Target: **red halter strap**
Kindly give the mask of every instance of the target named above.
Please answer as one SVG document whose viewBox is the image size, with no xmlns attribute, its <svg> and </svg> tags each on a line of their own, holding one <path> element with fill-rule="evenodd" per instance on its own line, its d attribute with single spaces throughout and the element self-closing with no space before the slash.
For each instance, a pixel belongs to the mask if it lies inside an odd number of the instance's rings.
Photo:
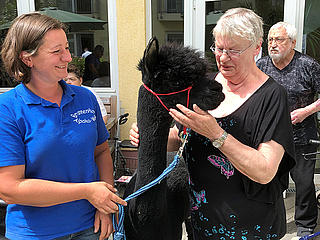
<svg viewBox="0 0 320 240">
<path fill-rule="evenodd" d="M 147 90 L 155 96 L 159 101 L 164 108 L 168 111 L 170 111 L 160 98 L 159 96 L 170 95 L 172 95 L 187 91 L 188 91 L 187 96 L 187 109 L 189 106 L 189 102 L 190 92 L 192 88 L 192 86 L 190 86 L 187 88 L 179 91 L 168 93 L 162 94 L 156 93 L 149 88 L 144 84 L 143 85 L 145 88 Z M 186 133 L 186 127 L 183 127 L 183 131 L 185 135 Z"/>
<path fill-rule="evenodd" d="M 191 86 L 187 88 L 176 92 L 166 93 L 164 94 L 156 93 L 149 88 L 144 84 L 143 85 L 145 88 L 147 90 L 153 94 L 153 95 L 157 97 L 157 98 L 164 108 L 168 111 L 170 111 L 160 98 L 159 96 L 170 95 L 172 95 L 187 91 L 188 91 L 187 98 L 187 107 L 189 107 L 189 101 L 190 91 L 192 88 L 192 86 Z"/>
</svg>

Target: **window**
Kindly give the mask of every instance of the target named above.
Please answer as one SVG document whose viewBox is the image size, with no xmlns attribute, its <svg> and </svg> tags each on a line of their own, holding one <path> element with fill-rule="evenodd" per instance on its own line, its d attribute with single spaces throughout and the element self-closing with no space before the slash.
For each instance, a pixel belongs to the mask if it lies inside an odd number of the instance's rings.
<svg viewBox="0 0 320 240">
<path fill-rule="evenodd" d="M 320 6 L 320 2 L 317 0 L 306 0 L 306 5 L 304 15 L 303 41 L 302 50 L 303 52 L 317 60 L 319 63 L 320 61 L 320 26 L 318 14 Z"/>
<path fill-rule="evenodd" d="M 0 7 L 1 5 L 0 12 L 0 43 L 2 44 L 3 41 L 7 33 L 8 27 L 10 26 L 10 22 L 17 16 L 17 5 L 16 0 L 0 0 Z M 9 77 L 4 68 L 2 65 L 2 61 L 0 57 L 0 87 L 13 87 L 18 84 L 17 83 L 13 81 L 13 79 Z"/>
<path fill-rule="evenodd" d="M 79 13 L 86 13 L 84 14 L 92 13 L 91 6 L 91 0 L 76 0 L 76 12 Z"/>
<path fill-rule="evenodd" d="M 183 0 L 151 0 L 151 7 L 152 13 L 151 11 L 152 21 L 152 36 L 156 36 L 161 44 L 162 44 L 168 41 L 170 42 L 175 41 L 183 43 L 184 27 L 183 10 L 184 12 L 183 5 Z"/>
<path fill-rule="evenodd" d="M 112 7 L 114 13 L 116 6 L 116 0 L 32 0 L 20 0 L 18 8 L 17 7 L 17 0 L 0 0 L 0 44 L 6 35 L 10 23 L 17 15 L 17 11 L 21 11 L 21 13 L 25 13 L 36 10 L 36 11 L 40 11 L 44 8 L 48 8 L 65 11 L 74 14 L 74 18 L 80 15 L 90 18 L 88 22 L 64 22 L 69 28 L 67 35 L 70 46 L 70 51 L 74 60 L 79 64 L 84 65 L 84 60 L 81 56 L 85 47 L 92 51 L 96 45 L 102 45 L 104 48 L 104 53 L 100 60 L 102 62 L 106 62 L 105 66 L 112 69 L 110 75 L 112 75 L 111 81 L 111 85 L 100 85 L 101 88 L 96 91 L 103 96 L 108 93 L 114 93 L 118 88 L 117 55 L 116 48 L 111 49 L 112 53 L 109 52 L 109 30 L 108 25 L 112 25 L 112 29 L 116 29 L 115 22 L 115 15 L 111 14 L 108 24 L 108 7 Z M 0 61 L 0 89 L 0 93 L 9 90 L 6 88 L 14 87 L 17 83 L 9 78 Z M 116 43 L 116 31 L 112 30 L 110 34 L 111 38 L 115 38 Z"/>
<path fill-rule="evenodd" d="M 168 13 L 183 13 L 183 0 L 166 0 L 166 9 Z"/>
<path fill-rule="evenodd" d="M 184 36 L 183 32 L 167 32 L 166 35 L 167 36 L 166 39 L 167 42 L 175 42 L 183 44 L 184 42 Z"/>
<path fill-rule="evenodd" d="M 212 61 L 213 71 L 217 71 L 215 57 L 209 49 L 213 41 L 212 30 L 215 26 L 217 21 L 224 12 L 231 8 L 238 7 L 243 7 L 248 8 L 253 10 L 260 16 L 261 16 L 264 22 L 264 35 L 265 33 L 263 44 L 262 46 L 263 56 L 268 54 L 267 45 L 267 35 L 270 27 L 274 24 L 279 21 L 283 21 L 284 9 L 284 0 L 280 0 L 275 2 L 274 0 L 258 1 L 250 0 L 244 1 L 240 0 L 234 1 L 223 0 L 219 1 L 206 1 L 206 8 L 205 43 L 205 55 L 211 63 Z"/>
<path fill-rule="evenodd" d="M 92 0 L 35 0 L 35 8 L 41 10 L 39 9 L 50 7 L 56 7 L 59 9 L 71 12 L 85 14 L 91 14 L 92 12 Z"/>
</svg>

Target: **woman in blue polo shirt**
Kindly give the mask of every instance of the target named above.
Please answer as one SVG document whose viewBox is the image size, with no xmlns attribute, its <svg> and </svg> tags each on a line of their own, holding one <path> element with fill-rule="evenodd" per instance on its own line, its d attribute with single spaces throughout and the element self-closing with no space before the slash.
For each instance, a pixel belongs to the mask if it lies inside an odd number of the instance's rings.
<svg viewBox="0 0 320 240">
<path fill-rule="evenodd" d="M 6 222 L 6 237 L 10 239 L 103 239 L 108 237 L 113 231 L 110 214 L 118 210 L 116 203 L 127 204 L 114 193 L 112 161 L 107 142 L 109 135 L 105 127 L 97 101 L 94 95 L 87 89 L 66 84 L 62 79 L 67 76 L 67 66 L 71 59 L 64 24 L 54 19 L 38 13 L 23 14 L 15 20 L 9 30 L 3 45 L 1 53 L 5 67 L 9 74 L 22 83 L 12 90 L 0 95 L 0 198 L 8 203 Z"/>
</svg>

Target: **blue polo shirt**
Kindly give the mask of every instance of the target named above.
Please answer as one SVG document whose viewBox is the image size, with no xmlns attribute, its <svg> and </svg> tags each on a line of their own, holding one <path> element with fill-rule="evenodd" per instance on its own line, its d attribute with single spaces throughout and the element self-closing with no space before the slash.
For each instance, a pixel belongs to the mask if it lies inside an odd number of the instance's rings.
<svg viewBox="0 0 320 240">
<path fill-rule="evenodd" d="M 64 81 L 60 81 L 63 91 L 61 106 L 43 99 L 33 93 L 22 84 L 11 90 L 0 95 L 0 167 L 15 165 L 25 165 L 25 178 L 34 178 L 68 183 L 93 182 L 99 179 L 97 167 L 94 160 L 94 151 L 96 146 L 101 144 L 107 140 L 109 135 L 102 118 L 99 106 L 95 97 L 90 91 L 84 88 L 66 84 Z M 6 220 L 6 236 L 10 239 L 52 239 L 89 228 L 93 226 L 95 209 L 87 200 L 80 200 L 49 207 L 35 207 L 12 204 L 8 205 Z"/>
</svg>

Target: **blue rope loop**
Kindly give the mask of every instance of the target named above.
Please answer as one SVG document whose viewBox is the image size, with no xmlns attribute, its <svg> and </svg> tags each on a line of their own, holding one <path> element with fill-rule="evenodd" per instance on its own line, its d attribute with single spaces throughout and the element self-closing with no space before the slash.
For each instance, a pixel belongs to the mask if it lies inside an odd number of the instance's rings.
<svg viewBox="0 0 320 240">
<path fill-rule="evenodd" d="M 179 149 L 173 160 L 170 164 L 162 173 L 162 174 L 151 182 L 137 190 L 137 191 L 131 194 L 126 198 L 124 200 L 127 202 L 132 199 L 140 195 L 149 189 L 157 184 L 161 184 L 159 183 L 176 167 L 180 160 L 184 147 L 187 142 L 187 139 L 191 129 L 187 129 L 186 133 L 183 137 L 183 141 L 182 145 Z M 124 228 L 124 208 L 122 205 L 118 204 L 119 211 L 118 216 L 118 220 L 117 222 L 116 214 L 112 214 L 113 225 L 115 231 L 114 236 L 114 240 L 126 240 L 126 238 Z"/>
</svg>

